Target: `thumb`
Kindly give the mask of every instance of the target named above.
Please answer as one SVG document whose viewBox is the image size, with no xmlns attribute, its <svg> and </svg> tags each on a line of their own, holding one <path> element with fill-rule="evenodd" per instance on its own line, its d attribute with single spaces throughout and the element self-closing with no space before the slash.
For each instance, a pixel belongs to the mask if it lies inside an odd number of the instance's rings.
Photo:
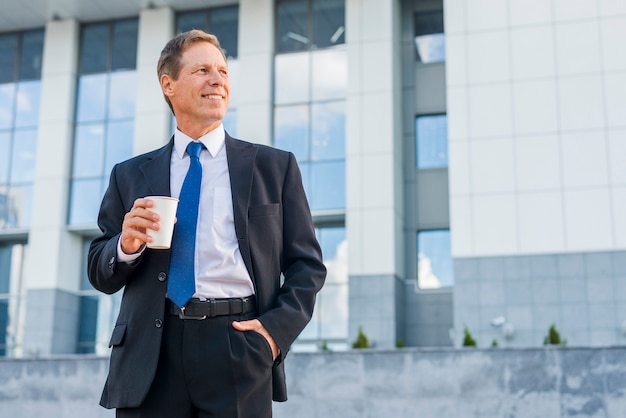
<svg viewBox="0 0 626 418">
<path fill-rule="evenodd" d="M 259 327 L 258 326 L 257 324 L 258 320 L 248 320 L 244 321 L 233 321 L 232 326 L 236 329 L 240 331 L 250 331 L 255 330 Z"/>
</svg>

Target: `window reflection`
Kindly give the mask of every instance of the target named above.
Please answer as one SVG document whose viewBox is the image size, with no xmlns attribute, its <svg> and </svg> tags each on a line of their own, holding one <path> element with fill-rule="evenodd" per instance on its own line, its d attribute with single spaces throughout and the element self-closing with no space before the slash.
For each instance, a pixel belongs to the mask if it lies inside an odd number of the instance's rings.
<svg viewBox="0 0 626 418">
<path fill-rule="evenodd" d="M 418 286 L 423 289 L 434 288 L 449 287 L 453 285 L 453 260 L 451 255 L 450 230 L 429 230 L 427 231 L 418 231 L 417 238 L 417 245 L 418 253 L 417 257 L 418 269 Z"/>
<path fill-rule="evenodd" d="M 15 127 L 35 127 L 38 125 L 39 115 L 39 110 L 41 87 L 41 82 L 39 81 L 20 82 L 17 87 L 15 122 Z"/>
<path fill-rule="evenodd" d="M 444 25 L 443 11 L 433 11 L 429 12 L 424 12 L 416 13 L 414 17 L 414 29 L 416 53 L 417 61 L 423 63 L 428 63 L 441 62 L 445 61 L 445 48 Z"/>
<path fill-rule="evenodd" d="M 134 93 L 136 82 L 136 71 L 124 71 L 110 74 L 109 87 L 109 96 L 107 110 L 109 119 L 134 118 L 136 95 Z"/>
<path fill-rule="evenodd" d="M 274 103 L 277 105 L 288 104 L 305 103 L 310 100 L 310 86 L 308 81 L 310 78 L 310 67 L 309 63 L 310 57 L 310 53 L 296 53 L 287 55 L 276 55 L 275 63 Z"/>
<path fill-rule="evenodd" d="M 23 312 L 24 308 L 23 297 L 21 293 L 23 276 L 23 268 L 27 261 L 28 248 L 26 244 L 18 243 L 0 244 L 0 356 L 15 357 L 19 356 L 22 345 L 21 337 L 17 330 L 21 329 L 20 318 L 23 318 Z"/>
<path fill-rule="evenodd" d="M 43 50 L 43 30 L 34 30 L 19 33 L 0 35 L 0 149 L 4 150 L 0 154 L 0 229 L 25 228 L 30 227 L 30 214 L 32 206 L 32 185 L 35 175 L 35 170 L 41 88 L 41 61 Z"/>
<path fill-rule="evenodd" d="M 290 151 L 294 154 L 299 162 L 307 161 L 309 153 L 308 147 L 309 143 L 308 134 L 309 119 L 308 114 L 309 106 L 300 106 L 278 107 L 275 110 L 275 122 L 274 145 L 278 148 Z"/>
<path fill-rule="evenodd" d="M 225 6 L 179 13 L 176 20 L 177 26 L 177 32 L 180 33 L 193 29 L 199 29 L 216 35 L 220 41 L 220 45 L 228 58 L 237 58 L 238 54 L 238 26 L 239 8 L 236 4 L 235 6 Z"/>
<path fill-rule="evenodd" d="M 430 115 L 426 116 L 418 116 L 416 119 L 416 153 L 417 169 L 444 168 L 448 166 L 448 146 L 447 119 L 447 115 Z"/>
<path fill-rule="evenodd" d="M 108 77 L 106 73 L 104 74 L 84 75 L 79 78 L 78 85 L 77 111 L 76 122 L 99 121 L 105 119 L 106 99 L 106 92 Z"/>
<path fill-rule="evenodd" d="M 344 49 L 327 49 L 310 55 L 312 62 L 312 83 L 311 88 L 313 101 L 317 101 L 338 99 L 342 99 L 346 97 L 348 68 L 347 61 L 347 56 Z"/>
<path fill-rule="evenodd" d="M 312 210 L 336 210 L 345 208 L 345 163 L 341 160 L 340 162 L 320 163 L 313 164 L 311 167 L 311 206 Z"/>
<path fill-rule="evenodd" d="M 315 310 L 311 321 L 299 337 L 294 347 L 294 351 L 311 351 L 319 349 L 324 342 L 336 349 L 346 349 L 348 333 L 348 294 L 347 243 L 344 226 L 339 227 L 322 227 L 316 229 L 317 234 L 324 257 L 324 262 L 328 272 L 326 282 L 317 298 Z"/>
<path fill-rule="evenodd" d="M 71 225 L 95 224 L 103 188 L 115 163 L 131 158 L 134 135 L 134 124 L 136 93 L 136 54 L 138 23 L 137 19 L 126 19 L 117 21 L 85 25 L 82 29 L 81 47 L 80 52 L 81 72 L 78 83 L 71 192 L 68 218 Z"/>
<path fill-rule="evenodd" d="M 333 159 L 345 159 L 345 102 L 341 101 L 311 105 L 311 111 L 312 115 L 311 122 L 311 161 L 319 161 Z"/>
<path fill-rule="evenodd" d="M 329 47 L 345 43 L 345 0 L 278 0 L 277 5 L 277 16 L 276 49 L 279 53 L 311 50 Z"/>
</svg>

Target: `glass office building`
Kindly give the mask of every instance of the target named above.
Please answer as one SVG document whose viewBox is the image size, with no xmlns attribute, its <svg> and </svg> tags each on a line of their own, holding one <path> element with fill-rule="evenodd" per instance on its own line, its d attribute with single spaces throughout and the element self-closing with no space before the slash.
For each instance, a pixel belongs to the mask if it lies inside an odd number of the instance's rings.
<svg viewBox="0 0 626 418">
<path fill-rule="evenodd" d="M 578 1 L 575 8 L 566 0 L 488 2 L 481 0 L 388 0 L 372 2 L 333 0 L 163 0 L 146 5 L 122 0 L 93 1 L 82 4 L 25 1 L 4 5 L 0 20 L 0 357 L 26 357 L 69 353 L 105 355 L 122 294 L 102 295 L 91 288 L 86 276 L 86 254 L 90 240 L 98 234 L 96 215 L 113 164 L 167 143 L 175 122 L 161 94 L 155 67 L 161 49 L 174 34 L 194 27 L 218 34 L 229 60 L 232 100 L 224 125 L 231 136 L 292 151 L 298 160 L 329 276 L 316 304 L 315 315 L 294 346 L 293 351 L 349 350 L 360 327 L 376 348 L 461 346 L 463 327 L 468 327 L 481 346 L 539 346 L 553 323 L 572 345 L 600 346 L 626 343 L 626 59 L 620 41 L 626 37 L 626 3 L 615 0 Z"/>
</svg>

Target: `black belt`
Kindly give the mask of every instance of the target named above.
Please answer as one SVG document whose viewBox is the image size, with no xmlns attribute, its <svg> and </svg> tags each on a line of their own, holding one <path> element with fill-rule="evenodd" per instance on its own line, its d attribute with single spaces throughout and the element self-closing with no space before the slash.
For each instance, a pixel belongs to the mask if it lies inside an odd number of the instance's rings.
<svg viewBox="0 0 626 418">
<path fill-rule="evenodd" d="M 256 311 L 256 303 L 254 295 L 244 298 L 210 299 L 204 301 L 197 299 L 192 299 L 181 309 L 168 299 L 166 300 L 168 306 L 167 310 L 170 315 L 177 315 L 182 319 L 204 319 L 219 316 L 246 314 Z"/>
</svg>

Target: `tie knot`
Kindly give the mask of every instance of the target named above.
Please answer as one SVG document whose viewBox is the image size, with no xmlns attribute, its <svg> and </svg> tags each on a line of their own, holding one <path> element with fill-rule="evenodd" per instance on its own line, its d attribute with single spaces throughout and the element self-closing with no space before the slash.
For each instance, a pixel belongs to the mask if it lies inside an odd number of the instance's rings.
<svg viewBox="0 0 626 418">
<path fill-rule="evenodd" d="M 190 157 L 194 157 L 199 158 L 200 152 L 203 147 L 203 144 L 199 141 L 193 141 L 189 143 L 187 147 L 187 151 L 190 156 Z"/>
</svg>

